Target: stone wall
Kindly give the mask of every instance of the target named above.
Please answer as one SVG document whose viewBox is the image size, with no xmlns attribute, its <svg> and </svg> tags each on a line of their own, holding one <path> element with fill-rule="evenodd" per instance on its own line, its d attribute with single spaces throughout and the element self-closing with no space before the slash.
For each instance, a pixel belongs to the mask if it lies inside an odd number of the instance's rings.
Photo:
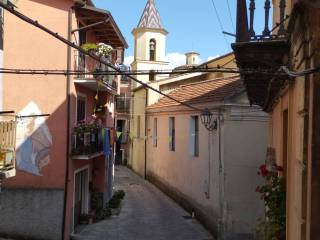
<svg viewBox="0 0 320 240">
<path fill-rule="evenodd" d="M 64 190 L 48 189 L 3 189 L 0 195 L 0 236 L 7 236 L 15 238 L 30 239 L 34 240 L 38 239 L 45 240 L 60 240 L 61 238 L 63 221 Z"/>
</svg>

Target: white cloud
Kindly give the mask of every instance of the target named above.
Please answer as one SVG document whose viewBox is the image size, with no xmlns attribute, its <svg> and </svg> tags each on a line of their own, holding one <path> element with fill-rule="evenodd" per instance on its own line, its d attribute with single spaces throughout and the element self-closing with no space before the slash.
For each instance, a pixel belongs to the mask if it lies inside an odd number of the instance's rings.
<svg viewBox="0 0 320 240">
<path fill-rule="evenodd" d="M 165 61 L 169 62 L 169 68 L 172 69 L 179 66 L 186 64 L 186 56 L 183 54 L 176 52 L 172 53 L 168 53 L 165 58 Z"/>
<path fill-rule="evenodd" d="M 178 52 L 174 52 L 172 53 L 168 53 L 165 58 L 165 61 L 169 62 L 169 69 L 173 69 L 179 66 L 185 65 L 186 63 L 186 55 Z M 124 60 L 124 64 L 128 66 L 134 61 L 134 56 L 126 56 Z M 220 56 L 218 55 L 214 56 L 209 56 L 207 59 L 207 61 L 209 61 L 218 57 Z M 203 63 L 203 59 L 202 59 L 199 57 L 196 62 L 198 64 L 199 64 Z"/>
<path fill-rule="evenodd" d="M 124 61 L 124 65 L 125 65 L 130 67 L 130 65 L 134 60 L 134 56 L 128 56 L 126 57 L 125 57 Z"/>
<path fill-rule="evenodd" d="M 216 58 L 220 57 L 220 55 L 215 55 L 217 56 L 209 56 L 207 60 L 208 61 L 212 60 Z"/>
</svg>

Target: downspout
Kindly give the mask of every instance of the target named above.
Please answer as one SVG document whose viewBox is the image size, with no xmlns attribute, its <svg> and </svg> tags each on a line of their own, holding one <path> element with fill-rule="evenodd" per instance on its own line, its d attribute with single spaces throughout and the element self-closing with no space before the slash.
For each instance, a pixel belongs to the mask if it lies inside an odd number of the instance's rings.
<svg viewBox="0 0 320 240">
<path fill-rule="evenodd" d="M 211 191 L 211 131 L 208 131 L 208 186 L 207 199 L 210 199 Z"/>
<path fill-rule="evenodd" d="M 149 90 L 145 89 L 146 93 L 145 111 L 145 174 L 144 178 L 147 179 L 147 132 L 148 134 L 147 127 L 147 114 L 148 98 L 148 91 Z"/>
<path fill-rule="evenodd" d="M 0 21 L 1 26 L 1 30 L 0 34 L 2 34 L 2 36 L 0 36 L 0 67 L 3 68 L 4 66 L 4 31 L 4 9 L 0 8 L 0 10 L 2 14 Z M 0 111 L 4 111 L 3 106 L 4 97 L 3 94 L 4 94 L 3 87 L 3 75 L 1 72 L 0 77 Z"/>
<path fill-rule="evenodd" d="M 67 82 L 66 85 L 66 89 L 67 111 L 67 121 L 66 148 L 66 157 L 65 176 L 65 180 L 64 201 L 63 217 L 62 234 L 62 239 L 64 239 L 64 237 L 66 226 L 65 227 L 66 222 L 67 208 L 68 193 L 69 173 L 69 167 L 70 145 L 70 108 L 71 103 L 70 88 L 70 82 L 71 78 L 69 74 L 66 77 Z M 72 21 L 72 17 L 73 7 L 71 7 L 68 12 L 68 41 L 71 41 Z M 71 71 L 71 48 L 68 44 L 67 51 L 67 71 Z"/>
<path fill-rule="evenodd" d="M 224 207 L 225 209 L 224 202 L 224 176 L 222 160 L 222 155 L 221 132 L 221 110 L 219 107 L 218 112 L 218 135 L 219 143 L 218 147 L 219 167 L 219 176 L 220 180 L 219 189 L 220 212 L 220 216 L 218 226 L 218 237 L 219 239 L 222 238 L 223 233 L 223 229 L 222 229 L 224 225 L 223 223 L 224 217 Z"/>
</svg>

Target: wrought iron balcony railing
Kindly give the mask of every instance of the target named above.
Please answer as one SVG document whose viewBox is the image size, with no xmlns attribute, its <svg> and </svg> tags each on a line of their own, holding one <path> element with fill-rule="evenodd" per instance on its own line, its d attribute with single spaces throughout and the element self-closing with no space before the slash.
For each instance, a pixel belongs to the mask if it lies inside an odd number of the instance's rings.
<svg viewBox="0 0 320 240">
<path fill-rule="evenodd" d="M 13 121 L 0 121 L 0 173 L 6 171 L 13 169 L 15 166 L 15 158 L 16 136 L 16 121 L 11 120 Z"/>
<path fill-rule="evenodd" d="M 74 128 L 73 134 L 72 149 L 72 156 L 85 156 L 92 155 L 103 152 L 103 133 L 102 128 L 92 125 L 83 124 L 79 126 Z"/>
<path fill-rule="evenodd" d="M 82 54 L 81 54 L 76 58 L 78 59 L 75 64 L 76 68 L 76 70 L 80 72 L 79 73 L 76 77 L 78 79 L 83 79 L 90 80 L 94 79 L 103 81 L 103 83 L 114 89 L 117 89 L 118 85 L 116 80 L 117 76 L 113 74 L 106 74 L 106 72 L 114 70 L 104 64 L 102 64 L 97 61 L 86 56 Z M 109 62 L 111 61 L 107 58 L 103 57 L 101 58 L 105 61 Z M 89 72 L 90 74 L 87 73 Z"/>
<path fill-rule="evenodd" d="M 287 56 L 289 52 L 289 47 L 288 38 L 285 21 L 289 17 L 285 16 L 286 4 L 285 0 L 274 1 L 277 5 L 272 6 L 270 0 L 264 0 L 264 27 L 261 34 L 256 34 L 254 27 L 256 4 L 256 0 L 250 0 L 249 10 L 247 7 L 247 0 L 237 0 L 237 26 L 236 43 L 232 44 L 237 64 L 240 69 L 256 69 L 255 73 L 250 71 L 241 73 L 242 78 L 251 104 L 255 104 L 260 106 L 266 111 L 271 111 L 274 101 L 287 82 L 287 78 L 282 75 L 276 74 L 282 66 L 287 64 Z M 271 30 L 271 20 L 278 22 Z M 271 19 L 271 6 L 273 10 L 274 17 Z M 250 14 L 248 23 L 248 10 Z M 267 72 L 272 74 L 263 74 Z"/>
<path fill-rule="evenodd" d="M 274 13 L 279 10 L 279 17 L 278 21 L 274 25 L 276 26 L 271 29 L 269 27 L 272 20 L 270 12 L 272 6 L 270 0 L 265 0 L 264 5 L 264 28 L 261 34 L 257 34 L 256 30 L 254 28 L 255 17 L 256 5 L 256 0 L 250 0 L 249 8 L 247 8 L 247 0 L 237 0 L 237 25 L 236 42 L 262 41 L 263 40 L 272 40 L 286 37 L 285 21 L 289 16 L 285 16 L 286 4 L 286 0 L 279 0 L 279 6 L 274 6 Z M 248 9 L 249 11 L 249 23 L 248 20 Z"/>
</svg>

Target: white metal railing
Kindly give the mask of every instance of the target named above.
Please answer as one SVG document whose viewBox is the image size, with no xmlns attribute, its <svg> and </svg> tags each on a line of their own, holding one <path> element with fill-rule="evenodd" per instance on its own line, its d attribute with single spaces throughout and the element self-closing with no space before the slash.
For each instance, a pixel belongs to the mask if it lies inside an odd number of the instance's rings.
<svg viewBox="0 0 320 240">
<path fill-rule="evenodd" d="M 113 71 L 113 69 L 106 65 L 98 62 L 98 61 L 84 55 L 82 55 L 78 52 L 75 56 L 75 60 L 74 67 L 75 65 L 75 70 L 80 71 L 80 72 L 76 77 L 77 78 L 90 79 L 101 79 L 107 85 L 115 89 L 117 89 L 117 81 L 116 75 L 112 74 L 106 74 L 106 72 L 111 71 Z M 101 58 L 101 59 L 111 64 L 111 62 L 110 58 L 102 57 Z M 84 73 L 80 73 L 82 72 L 95 72 L 92 74 Z M 103 72 L 103 74 L 100 73 Z"/>
</svg>

